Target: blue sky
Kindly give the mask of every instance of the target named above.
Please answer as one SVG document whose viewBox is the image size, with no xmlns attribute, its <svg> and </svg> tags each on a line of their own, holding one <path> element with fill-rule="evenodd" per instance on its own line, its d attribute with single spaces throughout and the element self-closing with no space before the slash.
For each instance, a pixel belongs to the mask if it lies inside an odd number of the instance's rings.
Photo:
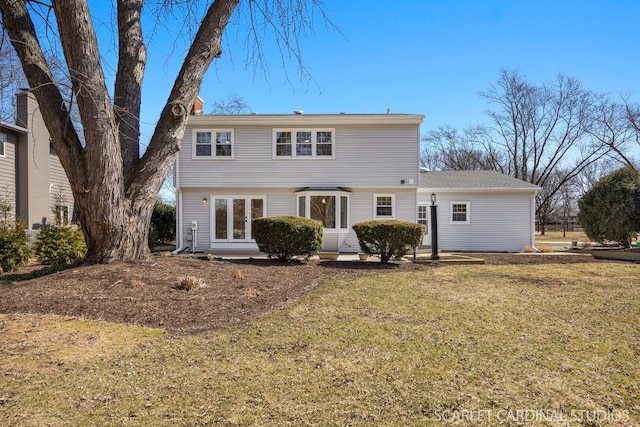
<svg viewBox="0 0 640 427">
<path fill-rule="evenodd" d="M 342 34 L 322 27 L 301 41 L 304 58 L 315 80 L 311 83 L 298 80 L 295 64 L 288 64 L 289 84 L 285 80 L 281 59 L 274 43 L 268 42 L 263 47 L 269 67 L 268 77 L 245 66 L 244 35 L 230 30 L 225 36 L 225 52 L 206 74 L 201 91 L 206 113 L 210 112 L 213 102 L 234 93 L 242 96 L 255 113 L 289 113 L 297 109 L 310 113 L 385 113 L 388 107 L 392 113 L 425 114 L 423 133 L 447 123 L 459 127 L 485 120 L 484 111 L 489 107 L 477 94 L 494 83 L 501 67 L 516 68 L 534 84 L 551 80 L 559 73 L 578 78 L 587 88 L 610 94 L 637 92 L 640 73 L 640 1 L 634 0 L 536 0 L 463 0 L 409 0 L 401 1 L 325 0 L 325 7 Z M 159 32 L 149 46 L 149 57 L 143 95 L 143 143 L 149 139 L 183 57 L 179 48 L 166 60 L 173 43 L 172 35 Z M 632 98 L 637 102 L 640 96 L 635 93 Z"/>
</svg>

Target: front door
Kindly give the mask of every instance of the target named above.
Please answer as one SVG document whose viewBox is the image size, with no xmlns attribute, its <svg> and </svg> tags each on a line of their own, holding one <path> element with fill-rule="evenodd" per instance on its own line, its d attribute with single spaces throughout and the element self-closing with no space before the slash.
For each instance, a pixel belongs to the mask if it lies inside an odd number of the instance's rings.
<svg viewBox="0 0 640 427">
<path fill-rule="evenodd" d="M 265 197 L 242 197 L 212 196 L 212 217 L 213 241 L 222 242 L 247 242 L 254 241 L 251 226 L 253 219 L 264 216 L 265 212 Z"/>
</svg>

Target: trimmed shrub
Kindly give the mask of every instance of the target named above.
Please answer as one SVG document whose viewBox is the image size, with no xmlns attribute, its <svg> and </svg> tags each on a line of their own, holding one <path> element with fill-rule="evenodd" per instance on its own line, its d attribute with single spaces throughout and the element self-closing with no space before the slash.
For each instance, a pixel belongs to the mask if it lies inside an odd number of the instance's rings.
<svg viewBox="0 0 640 427">
<path fill-rule="evenodd" d="M 32 254 L 29 244 L 29 240 L 24 226 L 20 222 L 6 221 L 0 221 L 0 272 L 9 272 L 14 271 L 18 268 L 27 264 Z"/>
<path fill-rule="evenodd" d="M 155 203 L 151 219 L 148 241 L 149 247 L 152 249 L 159 244 L 171 242 L 175 240 L 176 224 L 176 207 L 158 201 Z"/>
<path fill-rule="evenodd" d="M 391 259 L 399 259 L 419 246 L 425 233 L 425 225 L 399 220 L 372 220 L 354 224 L 352 227 L 356 233 L 362 252 L 371 255 L 379 255 L 382 263 L 386 263 Z"/>
<path fill-rule="evenodd" d="M 83 260 L 87 253 L 87 250 L 82 231 L 79 227 L 71 226 L 55 226 L 45 225 L 40 228 L 39 233 L 34 246 L 37 259 L 41 264 L 48 265 L 62 265 L 71 264 Z"/>
<path fill-rule="evenodd" d="M 323 237 L 323 226 L 321 221 L 294 216 L 282 216 L 278 217 L 264 217 L 254 219 L 252 223 L 253 234 L 260 251 L 267 254 L 269 258 L 275 258 L 285 261 L 290 261 L 294 258 L 299 257 L 306 259 L 315 254 L 321 249 Z"/>
</svg>

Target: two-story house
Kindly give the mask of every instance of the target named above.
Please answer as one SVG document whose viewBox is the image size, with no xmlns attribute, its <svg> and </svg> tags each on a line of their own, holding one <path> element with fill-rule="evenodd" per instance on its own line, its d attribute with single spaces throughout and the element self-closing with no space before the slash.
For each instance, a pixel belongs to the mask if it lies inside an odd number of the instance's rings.
<svg viewBox="0 0 640 427">
<path fill-rule="evenodd" d="M 35 98 L 26 91 L 17 95 L 16 124 L 0 122 L 0 196 L 5 204 L 10 205 L 9 217 L 19 219 L 31 230 L 37 230 L 42 224 L 54 222 L 54 214 L 71 220 L 74 204 L 74 200 L 68 180 L 56 154 L 50 143 L 50 138 Z"/>
<path fill-rule="evenodd" d="M 321 220 L 324 225 L 324 251 L 359 252 L 358 241 L 351 227 L 354 223 L 374 219 L 397 219 L 415 222 L 417 218 L 417 191 L 419 180 L 420 125 L 425 116 L 406 114 L 304 114 L 297 112 L 290 115 L 196 115 L 190 116 L 179 156 L 176 163 L 177 213 L 177 248 L 198 251 L 258 250 L 252 237 L 251 220 L 263 216 L 295 215 Z"/>
</svg>

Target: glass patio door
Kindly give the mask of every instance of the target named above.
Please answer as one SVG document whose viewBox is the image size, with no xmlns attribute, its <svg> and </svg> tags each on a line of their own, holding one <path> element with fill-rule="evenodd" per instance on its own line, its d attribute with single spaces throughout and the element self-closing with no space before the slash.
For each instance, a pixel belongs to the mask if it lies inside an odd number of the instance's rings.
<svg viewBox="0 0 640 427">
<path fill-rule="evenodd" d="M 265 206 L 264 197 L 212 197 L 212 208 L 213 240 L 217 241 L 238 242 L 247 242 L 253 240 L 253 234 L 251 228 L 251 224 L 253 219 L 264 216 L 264 208 Z"/>
</svg>

